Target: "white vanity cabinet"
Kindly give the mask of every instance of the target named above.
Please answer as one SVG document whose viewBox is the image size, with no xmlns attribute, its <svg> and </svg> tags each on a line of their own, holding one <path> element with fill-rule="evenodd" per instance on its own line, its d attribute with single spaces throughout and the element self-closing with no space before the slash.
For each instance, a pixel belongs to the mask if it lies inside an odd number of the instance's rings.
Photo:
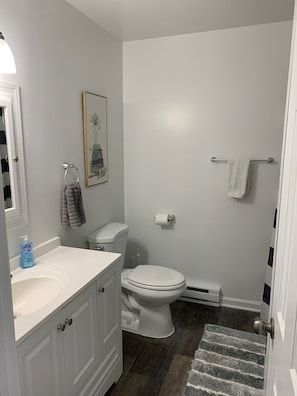
<svg viewBox="0 0 297 396">
<path fill-rule="evenodd" d="M 31 335 L 17 347 L 18 365 L 20 381 L 20 392 L 22 396 L 88 396 L 92 395 L 103 396 L 110 386 L 119 379 L 122 372 L 122 351 L 120 283 L 120 270 L 117 266 L 113 266 L 95 280 L 85 289 L 59 311 L 47 320 Z"/>
<path fill-rule="evenodd" d="M 96 291 L 95 282 L 64 308 L 62 314 L 61 331 L 63 338 L 64 345 L 65 395 L 78 395 L 82 387 L 98 366 L 99 358 L 97 331 L 98 323 L 96 309 Z"/>
<path fill-rule="evenodd" d="M 82 394 L 89 395 L 104 395 L 111 385 L 119 379 L 123 371 L 122 354 L 122 338 L 121 315 L 121 271 L 109 273 L 97 280 L 97 306 L 98 322 L 97 333 L 99 344 L 99 366 L 94 376 L 94 381 L 91 381 L 91 386 Z M 92 388 L 97 390 L 95 394 L 91 392 Z"/>
<path fill-rule="evenodd" d="M 39 395 L 48 396 L 58 396 L 63 395 L 64 390 L 64 365 L 63 338 L 57 330 L 57 326 L 61 321 L 61 314 L 59 313 L 48 320 L 44 325 L 25 341 L 17 347 L 18 366 L 20 386 L 20 394 L 23 396 L 35 396 Z"/>
</svg>

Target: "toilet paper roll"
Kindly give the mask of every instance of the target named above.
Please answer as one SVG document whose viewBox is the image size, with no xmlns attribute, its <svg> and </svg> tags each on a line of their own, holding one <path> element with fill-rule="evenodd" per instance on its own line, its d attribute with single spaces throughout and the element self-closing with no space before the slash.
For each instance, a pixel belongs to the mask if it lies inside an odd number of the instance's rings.
<svg viewBox="0 0 297 396">
<path fill-rule="evenodd" d="M 155 219 L 155 223 L 158 225 L 169 225 L 170 223 L 169 218 L 169 214 L 156 214 Z"/>
</svg>

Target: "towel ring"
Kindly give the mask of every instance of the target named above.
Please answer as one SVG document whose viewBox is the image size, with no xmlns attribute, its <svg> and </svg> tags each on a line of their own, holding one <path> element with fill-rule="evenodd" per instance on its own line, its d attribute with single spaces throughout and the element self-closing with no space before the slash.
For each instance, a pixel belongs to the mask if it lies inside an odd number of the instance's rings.
<svg viewBox="0 0 297 396">
<path fill-rule="evenodd" d="M 65 163 L 62 164 L 63 168 L 65 169 L 64 180 L 65 185 L 68 186 L 67 180 L 67 176 L 70 169 L 74 170 L 76 174 L 76 182 L 79 183 L 79 173 L 78 169 L 74 164 L 70 164 L 65 162 Z"/>
</svg>

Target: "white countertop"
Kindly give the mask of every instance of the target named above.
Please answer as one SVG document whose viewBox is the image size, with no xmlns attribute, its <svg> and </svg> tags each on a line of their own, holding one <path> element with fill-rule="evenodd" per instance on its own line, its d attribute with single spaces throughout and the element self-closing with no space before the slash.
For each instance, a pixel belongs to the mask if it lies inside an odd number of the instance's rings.
<svg viewBox="0 0 297 396">
<path fill-rule="evenodd" d="M 71 299 L 101 274 L 102 274 L 113 264 L 119 263 L 120 254 L 84 249 L 60 246 L 36 259 L 36 264 L 33 268 L 23 269 L 19 268 L 12 272 L 13 277 L 11 282 L 13 283 L 33 277 L 38 277 L 48 273 L 58 277 L 64 283 L 63 287 L 57 296 L 46 305 L 37 311 L 26 315 L 21 316 L 14 320 L 16 345 L 18 345 L 43 323 L 46 319 L 68 303 Z"/>
</svg>

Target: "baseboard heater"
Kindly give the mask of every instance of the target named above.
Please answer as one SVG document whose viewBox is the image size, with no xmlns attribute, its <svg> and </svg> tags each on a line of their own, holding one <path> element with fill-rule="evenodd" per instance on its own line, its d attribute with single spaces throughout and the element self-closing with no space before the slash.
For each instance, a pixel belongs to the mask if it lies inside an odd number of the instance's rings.
<svg viewBox="0 0 297 396">
<path fill-rule="evenodd" d="M 200 285 L 197 283 L 192 283 L 187 281 L 187 286 L 186 290 L 183 295 L 179 298 L 180 300 L 192 302 L 200 304 L 209 305 L 219 307 L 220 305 L 220 287 L 216 285 Z"/>
</svg>

